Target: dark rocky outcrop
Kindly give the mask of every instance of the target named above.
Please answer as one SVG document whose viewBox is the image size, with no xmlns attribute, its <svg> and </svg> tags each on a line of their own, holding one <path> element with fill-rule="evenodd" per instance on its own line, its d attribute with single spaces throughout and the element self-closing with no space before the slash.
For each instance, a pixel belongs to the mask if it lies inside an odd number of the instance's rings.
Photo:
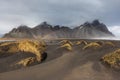
<svg viewBox="0 0 120 80">
<path fill-rule="evenodd" d="M 51 39 L 55 38 L 53 39 L 60 38 L 82 38 L 86 39 L 91 38 L 109 37 L 114 37 L 114 36 L 107 28 L 105 24 L 101 23 L 97 20 L 94 20 L 92 23 L 86 22 L 83 24 L 79 26 L 75 27 L 72 29 L 68 27 L 64 26 L 60 26 L 60 25 L 53 26 L 49 24 L 46 22 L 44 22 L 38 25 L 33 28 L 30 28 L 24 25 L 19 26 L 18 28 L 14 28 L 13 30 L 3 36 L 6 38 L 40 38 L 49 39 L 53 38 Z"/>
</svg>

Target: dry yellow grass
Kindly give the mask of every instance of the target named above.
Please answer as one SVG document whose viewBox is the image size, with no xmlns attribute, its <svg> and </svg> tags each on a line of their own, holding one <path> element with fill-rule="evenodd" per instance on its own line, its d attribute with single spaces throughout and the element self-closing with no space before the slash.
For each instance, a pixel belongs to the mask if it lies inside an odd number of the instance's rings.
<svg viewBox="0 0 120 80">
<path fill-rule="evenodd" d="M 109 41 L 96 41 L 96 43 L 100 44 L 102 46 L 106 46 L 106 45 L 110 46 L 115 47 L 115 44 L 113 42 Z"/>
<path fill-rule="evenodd" d="M 102 46 L 103 44 L 104 46 L 104 41 L 94 41 L 97 43 Z"/>
<path fill-rule="evenodd" d="M 70 51 L 72 50 L 72 46 L 68 43 L 64 43 L 66 44 L 61 45 L 61 48 L 65 48 Z"/>
<path fill-rule="evenodd" d="M 101 46 L 101 45 L 95 42 L 92 42 L 88 44 L 83 47 L 83 51 L 84 50 L 88 48 L 93 48 L 94 49 L 102 47 Z"/>
<path fill-rule="evenodd" d="M 34 58 L 39 62 L 40 62 L 42 58 L 41 57 L 41 53 L 42 55 L 45 50 L 45 44 L 46 43 L 35 40 L 18 40 L 20 41 L 10 42 L 5 42 L 0 44 L 0 53 L 4 55 L 5 54 L 14 54 L 18 52 L 25 53 L 26 52 L 27 53 L 31 53 L 37 56 Z M 29 60 L 32 58 L 28 59 Z"/>
<path fill-rule="evenodd" d="M 61 47 L 60 45 L 61 48 L 65 48 L 70 51 L 73 49 L 73 47 L 72 49 L 73 43 L 71 41 L 65 40 L 63 40 L 59 43 L 61 43 Z"/>
<path fill-rule="evenodd" d="M 89 44 L 85 41 L 84 40 L 80 41 L 76 41 L 75 45 L 81 45 L 82 44 L 86 45 Z"/>
<path fill-rule="evenodd" d="M 35 62 L 35 58 L 33 57 L 29 57 L 27 58 L 22 60 L 16 63 L 15 65 L 23 65 L 25 67 Z"/>
<path fill-rule="evenodd" d="M 4 42 L 0 44 L 0 46 L 6 46 L 14 43 L 16 42 Z"/>
<path fill-rule="evenodd" d="M 24 41 L 19 41 L 18 43 L 18 47 L 19 51 L 28 52 L 30 52 L 36 55 L 36 58 L 39 62 L 41 59 L 41 55 L 45 49 L 43 43 L 41 43 L 38 41 L 22 40 Z"/>
<path fill-rule="evenodd" d="M 114 52 L 107 54 L 102 57 L 102 61 L 108 64 L 112 67 L 119 67 L 120 69 L 120 49 L 116 50 Z"/>
<path fill-rule="evenodd" d="M 104 45 L 113 46 L 114 48 L 115 44 L 109 41 L 107 42 L 105 42 Z"/>
<path fill-rule="evenodd" d="M 72 47 L 73 43 L 71 41 L 67 40 L 63 40 L 59 42 L 61 43 L 59 44 L 62 44 L 69 43 Z"/>
</svg>

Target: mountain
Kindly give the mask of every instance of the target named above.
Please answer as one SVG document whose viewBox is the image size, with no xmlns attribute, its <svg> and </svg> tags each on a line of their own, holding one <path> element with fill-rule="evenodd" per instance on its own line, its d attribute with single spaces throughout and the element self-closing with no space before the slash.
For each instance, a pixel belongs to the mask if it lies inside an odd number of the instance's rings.
<svg viewBox="0 0 120 80">
<path fill-rule="evenodd" d="M 5 34 L 3 37 L 8 38 L 26 38 L 24 37 L 29 38 L 33 37 L 32 29 L 25 25 L 22 25 L 17 28 L 13 28 L 10 32 Z"/>
<path fill-rule="evenodd" d="M 7 33 L 2 37 L 7 38 L 40 38 L 49 39 L 53 38 L 51 39 L 64 38 L 78 38 L 87 39 L 92 38 L 107 37 L 114 37 L 114 36 L 107 28 L 105 24 L 101 23 L 98 20 L 94 20 L 92 23 L 88 22 L 86 22 L 83 24 L 79 26 L 75 27 L 72 30 L 70 27 L 57 25 L 55 26 L 51 25 L 46 22 L 44 22 L 38 25 L 33 28 L 29 28 L 28 26 L 24 25 L 22 25 L 17 28 L 12 29 L 9 33 Z"/>
<path fill-rule="evenodd" d="M 97 20 L 94 20 L 92 23 L 86 22 L 83 24 L 75 28 L 74 28 L 73 32 L 74 30 L 73 35 L 75 38 L 90 38 L 92 37 L 93 38 L 108 37 L 113 37 L 114 36 L 107 28 L 105 24 L 101 23 Z"/>
</svg>

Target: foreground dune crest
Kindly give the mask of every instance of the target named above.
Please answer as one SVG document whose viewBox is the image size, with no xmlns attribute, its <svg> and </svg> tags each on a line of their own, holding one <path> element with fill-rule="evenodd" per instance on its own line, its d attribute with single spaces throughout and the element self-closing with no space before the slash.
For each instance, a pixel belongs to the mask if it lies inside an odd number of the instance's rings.
<svg viewBox="0 0 120 80">
<path fill-rule="evenodd" d="M 22 60 L 19 62 L 18 63 L 18 64 L 22 64 L 23 66 L 27 66 L 27 64 L 30 64 L 36 61 L 39 62 L 41 62 L 42 58 L 42 56 L 40 55 L 44 54 L 45 48 L 45 44 L 46 43 L 35 40 L 21 40 L 17 41 L 9 42 L 4 42 L 0 44 L 0 56 L 4 56 L 4 57 L 19 53 L 22 54 L 26 54 L 24 53 L 29 54 L 27 53 L 32 54 L 36 56 L 31 56 L 27 58 Z"/>
</svg>

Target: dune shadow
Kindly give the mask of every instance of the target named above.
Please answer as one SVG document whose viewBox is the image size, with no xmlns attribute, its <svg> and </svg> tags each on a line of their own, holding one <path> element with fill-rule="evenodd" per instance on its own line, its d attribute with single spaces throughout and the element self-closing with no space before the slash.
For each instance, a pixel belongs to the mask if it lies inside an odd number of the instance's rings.
<svg viewBox="0 0 120 80">
<path fill-rule="evenodd" d="M 42 57 L 41 61 L 44 62 L 47 58 L 48 57 L 47 52 L 45 52 L 41 55 Z"/>
</svg>

